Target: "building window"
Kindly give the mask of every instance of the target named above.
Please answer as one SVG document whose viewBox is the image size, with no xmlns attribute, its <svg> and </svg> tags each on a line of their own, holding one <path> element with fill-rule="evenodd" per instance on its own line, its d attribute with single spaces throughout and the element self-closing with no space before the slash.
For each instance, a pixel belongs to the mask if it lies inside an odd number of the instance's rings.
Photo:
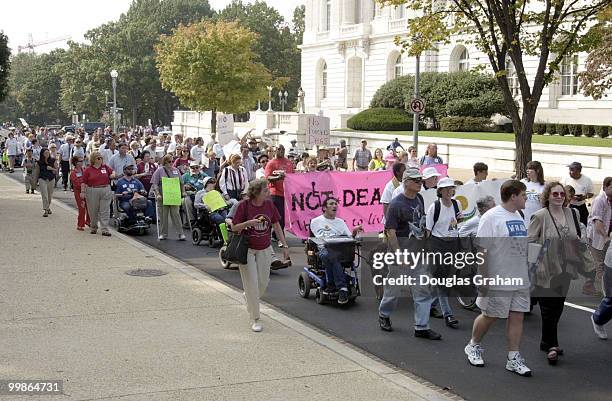
<svg viewBox="0 0 612 401">
<path fill-rule="evenodd" d="M 512 61 L 509 58 L 507 61 L 507 75 L 508 85 L 512 96 L 515 97 L 519 95 L 520 89 L 517 72 L 515 67 Z"/>
<path fill-rule="evenodd" d="M 458 62 L 458 70 L 461 71 L 469 71 L 469 55 L 468 50 L 464 47 L 459 57 Z"/>
<path fill-rule="evenodd" d="M 577 75 L 578 65 L 578 55 L 566 55 L 563 59 L 561 66 L 561 79 L 562 95 L 572 96 L 578 94 L 578 79 Z"/>
<path fill-rule="evenodd" d="M 321 78 L 321 85 L 322 83 L 321 89 L 322 99 L 326 99 L 327 97 L 327 66 L 325 62 L 322 67 Z"/>
<path fill-rule="evenodd" d="M 331 27 L 331 0 L 326 0 L 325 3 L 325 23 L 324 27 L 325 27 L 324 31 L 329 31 Z"/>
<path fill-rule="evenodd" d="M 406 8 L 405 5 L 401 5 L 399 6 L 395 6 L 394 11 L 395 15 L 395 19 L 402 19 L 406 17 L 405 12 Z"/>
<path fill-rule="evenodd" d="M 396 59 L 394 67 L 394 78 L 398 78 L 402 76 L 403 75 L 402 56 L 403 55 L 399 54 Z"/>
</svg>

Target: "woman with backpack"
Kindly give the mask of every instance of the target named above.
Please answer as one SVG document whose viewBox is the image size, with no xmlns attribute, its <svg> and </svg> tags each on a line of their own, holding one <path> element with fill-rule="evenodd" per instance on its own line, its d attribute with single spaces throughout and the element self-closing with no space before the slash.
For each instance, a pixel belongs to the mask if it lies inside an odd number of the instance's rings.
<svg viewBox="0 0 612 401">
<path fill-rule="evenodd" d="M 532 292 L 531 305 L 539 304 L 541 310 L 542 328 L 540 349 L 545 352 L 549 364 L 555 365 L 563 351 L 559 346 L 557 334 L 557 326 L 563 311 L 565 300 L 571 281 L 578 278 L 578 274 L 594 277 L 592 260 L 585 245 L 580 243 L 580 238 L 584 235 L 580 226 L 578 213 L 572 209 L 568 207 L 569 201 L 564 188 L 557 180 L 546 184 L 541 195 L 543 208 L 533 214 L 528 229 L 529 241 L 542 245 L 541 258 L 531 279 L 532 283 L 535 287 Z"/>
<path fill-rule="evenodd" d="M 430 234 L 428 252 L 434 252 L 444 257 L 432 266 L 432 274 L 434 277 L 445 278 L 452 277 L 456 272 L 453 264 L 444 264 L 447 252 L 454 253 L 459 252 L 458 223 L 461 222 L 463 217 L 460 205 L 453 197 L 455 194 L 455 183 L 451 178 L 447 177 L 440 180 L 437 186 L 437 193 L 438 199 L 431 204 L 426 214 L 426 228 Z M 449 288 L 444 286 L 437 286 L 437 295 L 446 325 L 452 328 L 457 328 L 459 323 L 454 316 L 448 300 L 449 294 Z"/>
</svg>

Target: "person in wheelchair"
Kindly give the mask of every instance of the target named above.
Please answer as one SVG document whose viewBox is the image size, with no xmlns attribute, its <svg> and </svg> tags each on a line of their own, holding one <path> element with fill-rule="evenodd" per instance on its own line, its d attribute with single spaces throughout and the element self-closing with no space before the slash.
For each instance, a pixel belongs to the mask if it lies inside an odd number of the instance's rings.
<svg viewBox="0 0 612 401">
<path fill-rule="evenodd" d="M 151 219 L 155 216 L 154 207 L 151 201 L 146 198 L 147 194 L 143 184 L 137 179 L 134 176 L 136 169 L 134 165 L 126 165 L 123 170 L 123 177 L 118 180 L 116 186 L 115 193 L 119 208 L 124 211 L 130 220 L 131 221 L 136 219 L 135 204 L 141 203 L 137 209 L 144 209 L 145 216 Z M 146 206 L 143 204 L 146 200 Z"/>
<path fill-rule="evenodd" d="M 354 237 L 361 232 L 363 232 L 363 227 L 359 225 L 350 230 L 343 219 L 336 217 L 338 208 L 338 200 L 334 198 L 327 198 L 323 204 L 323 214 L 311 220 L 310 225 L 310 229 L 316 238 L 323 238 Z M 319 256 L 325 269 L 327 281 L 328 290 L 333 291 L 334 289 L 339 291 L 338 298 L 338 304 L 344 304 L 348 303 L 348 292 L 346 280 L 343 268 L 339 260 L 338 255 L 334 255 L 333 250 L 328 249 L 323 245 L 319 245 Z"/>
<path fill-rule="evenodd" d="M 200 164 L 196 161 L 192 161 L 190 164 L 190 170 L 183 175 L 183 180 L 185 187 L 186 196 L 183 199 L 184 210 L 189 220 L 193 221 L 195 217 L 192 212 L 194 207 L 195 197 L 196 193 L 204 189 L 204 180 L 208 176 L 201 171 Z"/>
<path fill-rule="evenodd" d="M 220 192 L 215 189 L 216 181 L 213 177 L 205 177 L 203 181 L 204 185 L 203 189 L 197 192 L 195 196 L 194 205 L 197 211 L 207 210 L 209 218 L 214 224 L 218 225 L 224 222 L 227 216 L 227 211 L 228 203 Z"/>
</svg>

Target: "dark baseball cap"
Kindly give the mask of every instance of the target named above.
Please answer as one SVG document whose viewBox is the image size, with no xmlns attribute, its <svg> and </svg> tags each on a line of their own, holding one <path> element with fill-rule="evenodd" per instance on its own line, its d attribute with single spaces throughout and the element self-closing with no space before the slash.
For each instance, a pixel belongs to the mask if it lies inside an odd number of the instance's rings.
<svg viewBox="0 0 612 401">
<path fill-rule="evenodd" d="M 580 162 L 573 162 L 567 166 L 571 169 L 580 170 L 582 169 L 582 166 Z"/>
</svg>

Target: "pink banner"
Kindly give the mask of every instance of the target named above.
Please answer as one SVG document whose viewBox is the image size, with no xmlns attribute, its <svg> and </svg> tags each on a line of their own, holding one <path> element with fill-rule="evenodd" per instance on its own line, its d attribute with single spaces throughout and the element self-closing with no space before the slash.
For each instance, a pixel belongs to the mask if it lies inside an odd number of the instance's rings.
<svg viewBox="0 0 612 401">
<path fill-rule="evenodd" d="M 424 169 L 432 167 L 436 169 L 439 174 L 441 174 L 441 178 L 447 177 L 448 175 L 448 165 L 444 164 L 431 164 L 429 165 L 425 165 L 420 167 L 420 169 L 421 173 L 422 173 Z"/>
<path fill-rule="evenodd" d="M 344 219 L 350 229 L 362 223 L 365 232 L 378 232 L 383 230 L 383 207 L 380 201 L 384 186 L 392 177 L 391 171 L 379 171 L 375 172 L 317 172 L 287 175 L 284 181 L 285 211 L 286 229 L 301 239 L 309 237 L 310 220 L 322 214 L 322 204 L 327 198 L 332 197 L 339 199 L 338 217 Z"/>
</svg>

